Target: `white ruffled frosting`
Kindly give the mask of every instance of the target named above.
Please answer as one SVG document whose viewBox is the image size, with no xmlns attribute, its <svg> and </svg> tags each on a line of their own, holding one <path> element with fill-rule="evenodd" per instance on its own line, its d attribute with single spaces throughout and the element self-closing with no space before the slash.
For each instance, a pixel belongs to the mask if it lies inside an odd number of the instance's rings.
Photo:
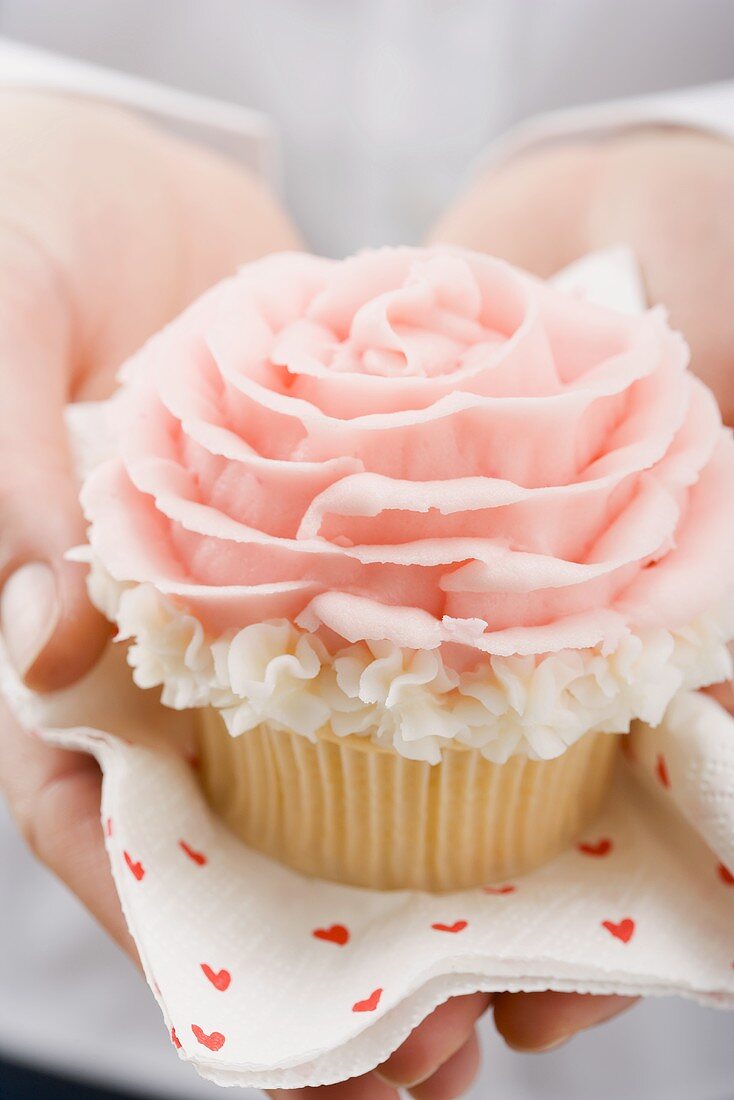
<svg viewBox="0 0 734 1100">
<path fill-rule="evenodd" d="M 628 632 L 610 653 L 597 648 L 563 651 L 540 656 L 484 658 L 473 671 L 459 673 L 445 664 L 439 650 L 408 650 L 389 642 L 360 642 L 331 653 L 319 638 L 284 619 L 254 624 L 213 638 L 207 636 L 199 620 L 176 607 L 150 584 L 126 585 L 117 581 L 93 558 L 89 584 L 93 602 L 119 626 L 119 640 L 130 640 L 128 655 L 136 683 L 143 688 L 163 686 L 162 702 L 176 709 L 209 706 L 219 709 L 233 737 L 266 722 L 313 739 L 326 727 L 338 736 L 363 735 L 411 759 L 439 763 L 444 747 L 456 743 L 476 748 L 489 760 L 502 763 L 517 753 L 535 759 L 555 758 L 588 731 L 625 733 L 635 718 L 657 726 L 675 693 L 728 679 L 733 671 L 726 640 L 734 635 L 734 602 L 702 617 L 685 629 Z"/>
</svg>

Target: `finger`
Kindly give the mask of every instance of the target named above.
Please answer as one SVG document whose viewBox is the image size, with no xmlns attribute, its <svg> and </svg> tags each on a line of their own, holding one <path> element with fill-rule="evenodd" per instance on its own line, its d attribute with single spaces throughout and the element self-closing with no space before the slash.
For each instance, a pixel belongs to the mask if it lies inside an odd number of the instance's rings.
<svg viewBox="0 0 734 1100">
<path fill-rule="evenodd" d="M 637 998 L 613 995 L 599 996 L 544 991 L 537 993 L 499 994 L 495 1000 L 494 1016 L 497 1029 L 510 1047 L 522 1052 L 540 1052 L 554 1048 L 565 1042 L 578 1032 L 607 1021 L 631 1006 Z"/>
<path fill-rule="evenodd" d="M 94 663 L 108 637 L 108 627 L 88 602 L 82 567 L 64 561 L 65 551 L 86 540 L 64 429 L 63 410 L 67 397 L 74 334 L 70 308 L 58 278 L 40 252 L 21 235 L 0 229 L 0 467 L 5 472 L 0 485 L 0 624 L 9 654 L 20 676 L 34 689 L 55 689 L 73 682 Z"/>
<path fill-rule="evenodd" d="M 488 253 L 547 278 L 586 251 L 586 213 L 593 184 L 600 171 L 600 160 L 594 148 L 587 143 L 569 143 L 512 159 L 478 177 L 465 193 L 449 208 L 430 234 L 428 244 L 448 244 Z"/>
<path fill-rule="evenodd" d="M 465 1044 L 430 1077 L 422 1083 L 413 1087 L 409 1093 L 416 1100 L 452 1100 L 463 1095 L 474 1081 L 480 1065 L 481 1053 L 476 1031 L 472 1033 Z"/>
<path fill-rule="evenodd" d="M 639 261 L 649 302 L 664 304 L 672 326 L 683 333 L 692 351 L 691 367 L 715 393 L 726 422 L 734 425 L 734 316 L 729 306 L 734 269 L 734 152 L 730 143 L 708 134 L 664 129 L 630 133 L 610 144 L 589 217 L 589 248 L 599 248 L 624 240 L 631 244 Z"/>
<path fill-rule="evenodd" d="M 0 704 L 0 789 L 5 794 L 10 810 L 32 851 L 82 902 L 102 926 L 134 961 L 138 963 L 138 955 L 124 919 L 112 877 L 100 822 L 101 790 L 101 772 L 92 757 L 48 745 L 19 729 L 4 704 Z"/>
<path fill-rule="evenodd" d="M 269 1091 L 268 1095 L 275 1100 L 399 1100 L 398 1092 L 375 1074 L 367 1074 L 338 1084 L 317 1087 Z"/>
<path fill-rule="evenodd" d="M 472 1033 L 477 1020 L 490 1005 L 491 994 L 477 993 L 453 998 L 436 1008 L 411 1034 L 405 1042 L 377 1070 L 380 1076 L 391 1084 L 407 1088 L 425 1080 L 433 1074 L 463 1046 Z"/>
</svg>

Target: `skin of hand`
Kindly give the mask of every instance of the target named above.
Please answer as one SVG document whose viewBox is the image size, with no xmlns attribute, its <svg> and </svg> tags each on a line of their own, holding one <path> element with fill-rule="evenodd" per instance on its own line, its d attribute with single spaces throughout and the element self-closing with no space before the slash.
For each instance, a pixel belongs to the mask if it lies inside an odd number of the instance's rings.
<svg viewBox="0 0 734 1100">
<path fill-rule="evenodd" d="M 92 666 L 109 638 L 109 627 L 88 603 L 82 568 L 64 561 L 64 552 L 86 539 L 62 418 L 63 406 L 71 400 L 100 399 L 112 392 L 119 364 L 196 296 L 241 263 L 273 251 L 302 247 L 298 235 L 275 201 L 252 175 L 206 150 L 177 139 L 117 108 L 69 97 L 9 92 L 0 93 L 0 145 L 5 155 L 0 181 L 0 498 L 0 621 L 5 648 L 28 687 L 45 692 L 71 685 Z M 91 757 L 54 748 L 20 730 L 0 700 L 0 789 L 33 853 L 72 890 L 124 951 L 139 963 L 113 885 L 100 824 L 101 775 Z M 458 997 L 438 1007 L 376 1073 L 324 1088 L 274 1093 L 279 1098 L 308 1096 L 310 1100 L 395 1100 L 396 1084 L 419 1084 L 412 1093 L 421 1100 L 448 1100 L 464 1091 L 475 1074 L 479 1056 L 474 1024 L 491 1002 L 487 994 Z"/>
<path fill-rule="evenodd" d="M 671 325 L 683 332 L 692 350 L 692 369 L 714 390 L 726 423 L 734 426 L 734 310 L 730 299 L 734 282 L 734 144 L 714 136 L 682 128 L 639 128 L 604 139 L 552 144 L 535 148 L 485 173 L 455 202 L 432 232 L 431 241 L 486 251 L 545 277 L 592 250 L 623 243 L 631 246 L 639 260 L 648 300 L 668 308 Z M 632 1003 L 631 999 L 547 992 L 535 994 L 501 994 L 494 999 L 494 1018 L 498 1030 L 513 1049 L 540 1051 L 556 1047 L 577 1032 L 607 1020 Z M 723 684 L 711 693 L 732 710 L 732 684 Z"/>
</svg>

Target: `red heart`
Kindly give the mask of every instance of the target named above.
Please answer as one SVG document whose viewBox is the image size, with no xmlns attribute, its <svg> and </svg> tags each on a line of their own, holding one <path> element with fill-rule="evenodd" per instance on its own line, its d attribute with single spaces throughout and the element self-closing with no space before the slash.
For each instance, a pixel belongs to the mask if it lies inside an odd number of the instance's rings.
<svg viewBox="0 0 734 1100">
<path fill-rule="evenodd" d="M 215 1031 L 210 1034 L 206 1034 L 198 1025 L 192 1024 L 191 1030 L 199 1043 L 211 1051 L 216 1052 L 222 1048 L 226 1040 L 224 1035 Z"/>
<path fill-rule="evenodd" d="M 177 1035 L 175 1028 L 171 1028 L 171 1040 L 173 1044 L 176 1049 L 181 1049 L 182 1045 Z"/>
<path fill-rule="evenodd" d="M 113 825 L 112 818 L 108 817 L 105 824 L 105 834 L 107 838 L 111 838 L 113 834 Z"/>
<path fill-rule="evenodd" d="M 383 992 L 382 988 L 378 988 L 366 999 L 355 1003 L 351 1010 L 356 1013 L 367 1012 L 371 1012 L 376 1010 L 379 1004 Z"/>
<path fill-rule="evenodd" d="M 126 863 L 130 871 L 139 883 L 144 878 L 145 870 L 141 862 L 137 861 L 134 861 L 128 852 L 124 851 L 123 855 Z"/>
<path fill-rule="evenodd" d="M 466 929 L 468 925 L 467 920 L 458 920 L 450 925 L 442 923 L 435 923 L 430 927 L 437 931 L 449 933 L 459 933 Z"/>
<path fill-rule="evenodd" d="M 180 840 L 179 845 L 182 850 L 190 860 L 199 866 L 204 866 L 207 862 L 207 857 L 202 853 L 189 846 L 184 840 Z"/>
<path fill-rule="evenodd" d="M 206 963 L 202 963 L 201 968 L 205 976 L 216 989 L 222 992 L 226 991 L 229 987 L 231 980 L 231 975 L 226 969 L 222 969 L 216 972 Z"/>
<path fill-rule="evenodd" d="M 665 789 L 670 789 L 671 784 L 666 762 L 665 758 L 661 753 L 657 756 L 655 772 L 660 783 Z"/>
<path fill-rule="evenodd" d="M 335 944 L 339 946 L 344 946 L 349 942 L 350 936 L 348 929 L 344 925 L 335 924 L 328 928 L 318 928 L 314 930 L 312 934 L 314 938 Z"/>
<path fill-rule="evenodd" d="M 734 874 L 722 862 L 718 866 L 718 873 L 721 880 L 726 886 L 734 886 Z"/>
<path fill-rule="evenodd" d="M 608 838 L 602 838 L 595 843 L 580 843 L 577 850 L 586 855 L 596 857 L 604 857 L 612 850 L 613 846 L 612 841 Z"/>
<path fill-rule="evenodd" d="M 613 936 L 625 944 L 630 941 L 635 931 L 635 922 L 630 918 L 625 918 L 618 922 L 606 920 L 602 922 L 602 926 Z"/>
<path fill-rule="evenodd" d="M 489 895 L 504 896 L 515 892 L 517 888 L 513 885 L 504 885 L 502 886 L 487 886 L 483 887 L 483 891 Z"/>
</svg>

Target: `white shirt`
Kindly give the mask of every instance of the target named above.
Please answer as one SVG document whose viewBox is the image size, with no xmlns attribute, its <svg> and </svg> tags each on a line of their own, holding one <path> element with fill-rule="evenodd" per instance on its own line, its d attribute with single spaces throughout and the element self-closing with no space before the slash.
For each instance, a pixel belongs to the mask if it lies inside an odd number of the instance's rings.
<svg viewBox="0 0 734 1100">
<path fill-rule="evenodd" d="M 340 0 L 63 0 L 0 0 L 0 32 L 162 83 L 157 86 L 7 45 L 0 49 L 0 82 L 64 88 L 121 101 L 282 181 L 286 200 L 314 250 L 335 256 L 368 244 L 418 241 L 488 148 L 498 157 L 527 142 L 652 120 L 687 124 L 734 135 L 734 4 L 727 0 Z M 0 1054 L 156 1095 L 201 1098 L 222 1095 L 176 1059 L 153 999 L 138 976 L 67 892 L 27 855 L 0 807 Z M 485 1029 L 490 1049 L 473 1097 L 621 1100 L 717 1100 L 731 1095 L 734 1067 L 733 1018 L 680 1001 L 650 1002 L 554 1054 L 532 1059 L 511 1054 Z M 652 95 L 707 84 L 699 90 Z"/>
</svg>

